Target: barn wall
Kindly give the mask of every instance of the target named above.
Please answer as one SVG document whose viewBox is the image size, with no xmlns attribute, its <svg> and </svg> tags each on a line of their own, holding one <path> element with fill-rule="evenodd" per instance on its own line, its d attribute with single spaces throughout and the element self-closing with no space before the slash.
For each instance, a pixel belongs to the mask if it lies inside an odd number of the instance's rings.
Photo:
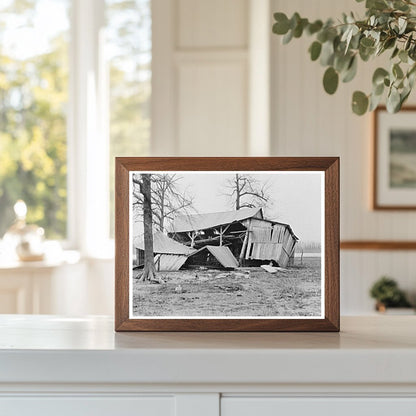
<svg viewBox="0 0 416 416">
<path fill-rule="evenodd" d="M 294 246 L 296 241 L 286 226 L 279 224 L 271 225 L 271 223 L 253 218 L 244 222 L 249 231 L 247 245 L 243 254 L 246 260 L 254 259 L 261 260 L 275 260 L 281 267 L 285 267 L 289 265 Z"/>
</svg>

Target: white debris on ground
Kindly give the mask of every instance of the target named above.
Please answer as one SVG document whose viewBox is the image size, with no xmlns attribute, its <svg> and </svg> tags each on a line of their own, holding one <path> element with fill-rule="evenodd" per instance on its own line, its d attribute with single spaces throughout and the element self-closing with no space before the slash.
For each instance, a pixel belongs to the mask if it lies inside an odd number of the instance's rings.
<svg viewBox="0 0 416 416">
<path fill-rule="evenodd" d="M 281 271 L 286 272 L 287 270 L 287 269 L 279 267 L 275 267 L 270 265 L 261 265 L 260 267 L 267 271 L 269 273 L 278 273 L 276 272 Z"/>
</svg>

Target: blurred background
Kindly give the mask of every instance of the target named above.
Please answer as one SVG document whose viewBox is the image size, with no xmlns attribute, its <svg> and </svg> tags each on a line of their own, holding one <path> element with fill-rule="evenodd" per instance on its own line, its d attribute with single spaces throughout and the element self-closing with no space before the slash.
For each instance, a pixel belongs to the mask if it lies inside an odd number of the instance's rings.
<svg viewBox="0 0 416 416">
<path fill-rule="evenodd" d="M 411 211 L 373 211 L 371 207 L 372 185 L 372 115 L 354 116 L 350 107 L 351 94 L 356 89 L 368 90 L 375 64 L 361 65 L 354 83 L 343 85 L 332 98 L 323 91 L 321 80 L 324 69 L 310 62 L 307 51 L 311 40 L 304 37 L 285 45 L 271 31 L 273 11 L 282 11 L 291 15 L 295 10 L 311 19 L 341 16 L 344 11 L 363 9 L 350 0 L 110 0 L 2 0 L 0 7 L 0 237 L 5 234 L 15 220 L 14 204 L 22 199 L 27 205 L 26 222 L 43 228 L 47 244 L 45 258 L 35 261 L 18 261 L 7 252 L 7 235 L 0 244 L 0 313 L 113 314 L 114 254 L 114 156 L 341 156 L 341 239 L 345 241 L 416 241 L 416 213 Z M 412 301 L 416 295 L 416 260 L 413 251 L 364 249 L 360 244 L 341 252 L 341 314 L 374 314 L 374 300 L 368 295 L 372 284 L 383 275 L 393 276 Z"/>
</svg>

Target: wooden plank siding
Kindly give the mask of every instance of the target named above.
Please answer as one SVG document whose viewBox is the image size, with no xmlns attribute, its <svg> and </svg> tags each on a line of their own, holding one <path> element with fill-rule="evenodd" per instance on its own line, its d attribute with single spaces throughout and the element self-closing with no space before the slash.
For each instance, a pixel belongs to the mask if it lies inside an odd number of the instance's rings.
<svg viewBox="0 0 416 416">
<path fill-rule="evenodd" d="M 285 267 L 293 261 L 294 251 L 296 240 L 285 224 L 272 224 L 263 220 L 251 219 L 245 222 L 245 226 L 247 227 L 248 239 L 246 247 L 242 257 L 248 260 L 273 260 L 277 262 L 280 267 Z"/>
</svg>

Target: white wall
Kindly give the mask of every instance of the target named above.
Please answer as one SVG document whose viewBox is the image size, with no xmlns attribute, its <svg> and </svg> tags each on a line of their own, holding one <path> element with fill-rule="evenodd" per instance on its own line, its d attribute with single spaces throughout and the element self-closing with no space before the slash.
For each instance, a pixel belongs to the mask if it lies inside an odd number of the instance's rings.
<svg viewBox="0 0 416 416">
<path fill-rule="evenodd" d="M 342 84 L 334 96 L 327 95 L 323 90 L 321 81 L 324 70 L 319 64 L 310 62 L 307 50 L 312 40 L 307 37 L 295 39 L 288 45 L 282 45 L 278 36 L 272 36 L 272 75 L 271 146 L 273 155 L 286 156 L 305 156 L 332 155 L 341 157 L 341 240 L 416 240 L 416 212 L 376 212 L 371 210 L 370 204 L 372 169 L 371 137 L 372 127 L 370 115 L 359 117 L 352 114 L 350 107 L 352 92 L 357 89 L 370 92 L 372 71 L 378 62 L 359 64 L 359 76 L 349 84 Z M 344 314 L 366 313 L 372 311 L 372 302 L 368 296 L 368 290 L 374 280 L 387 273 L 397 279 L 404 288 L 416 295 L 415 252 L 355 251 L 341 251 L 341 309 Z M 350 0 L 272 0 L 272 11 L 282 11 L 290 14 L 296 11 L 310 19 L 341 16 L 344 11 L 363 10 L 363 6 Z"/>
<path fill-rule="evenodd" d="M 370 210 L 371 180 L 371 116 L 356 117 L 350 111 L 351 94 L 356 89 L 369 90 L 373 64 L 359 65 L 359 77 L 350 84 L 343 84 L 332 98 L 324 93 L 321 81 L 324 69 L 309 60 L 307 49 L 311 42 L 310 38 L 295 39 L 288 45 L 282 46 L 278 37 L 271 35 L 272 11 L 298 12 L 312 18 L 338 17 L 342 12 L 363 7 L 349 0 L 153 0 L 153 102 L 152 151 L 154 155 L 213 156 L 265 155 L 294 156 L 340 155 L 341 159 L 341 237 L 345 240 L 374 239 L 416 239 L 416 212 L 374 212 Z M 372 303 L 367 291 L 374 280 L 386 273 L 395 277 L 405 289 L 416 295 L 416 257 L 414 252 L 343 251 L 341 255 L 341 310 L 343 314 L 363 314 L 372 312 Z M 111 262 L 97 260 L 88 264 L 88 280 L 82 288 L 88 293 L 84 309 L 74 304 L 69 309 L 74 312 L 111 314 L 113 310 L 113 266 Z"/>
<path fill-rule="evenodd" d="M 224 155 L 235 156 L 246 154 L 248 131 L 248 94 L 249 88 L 248 67 L 249 45 L 248 20 L 249 0 L 153 0 L 153 53 L 152 72 L 153 81 L 152 154 L 157 155 L 206 156 Z"/>
</svg>

